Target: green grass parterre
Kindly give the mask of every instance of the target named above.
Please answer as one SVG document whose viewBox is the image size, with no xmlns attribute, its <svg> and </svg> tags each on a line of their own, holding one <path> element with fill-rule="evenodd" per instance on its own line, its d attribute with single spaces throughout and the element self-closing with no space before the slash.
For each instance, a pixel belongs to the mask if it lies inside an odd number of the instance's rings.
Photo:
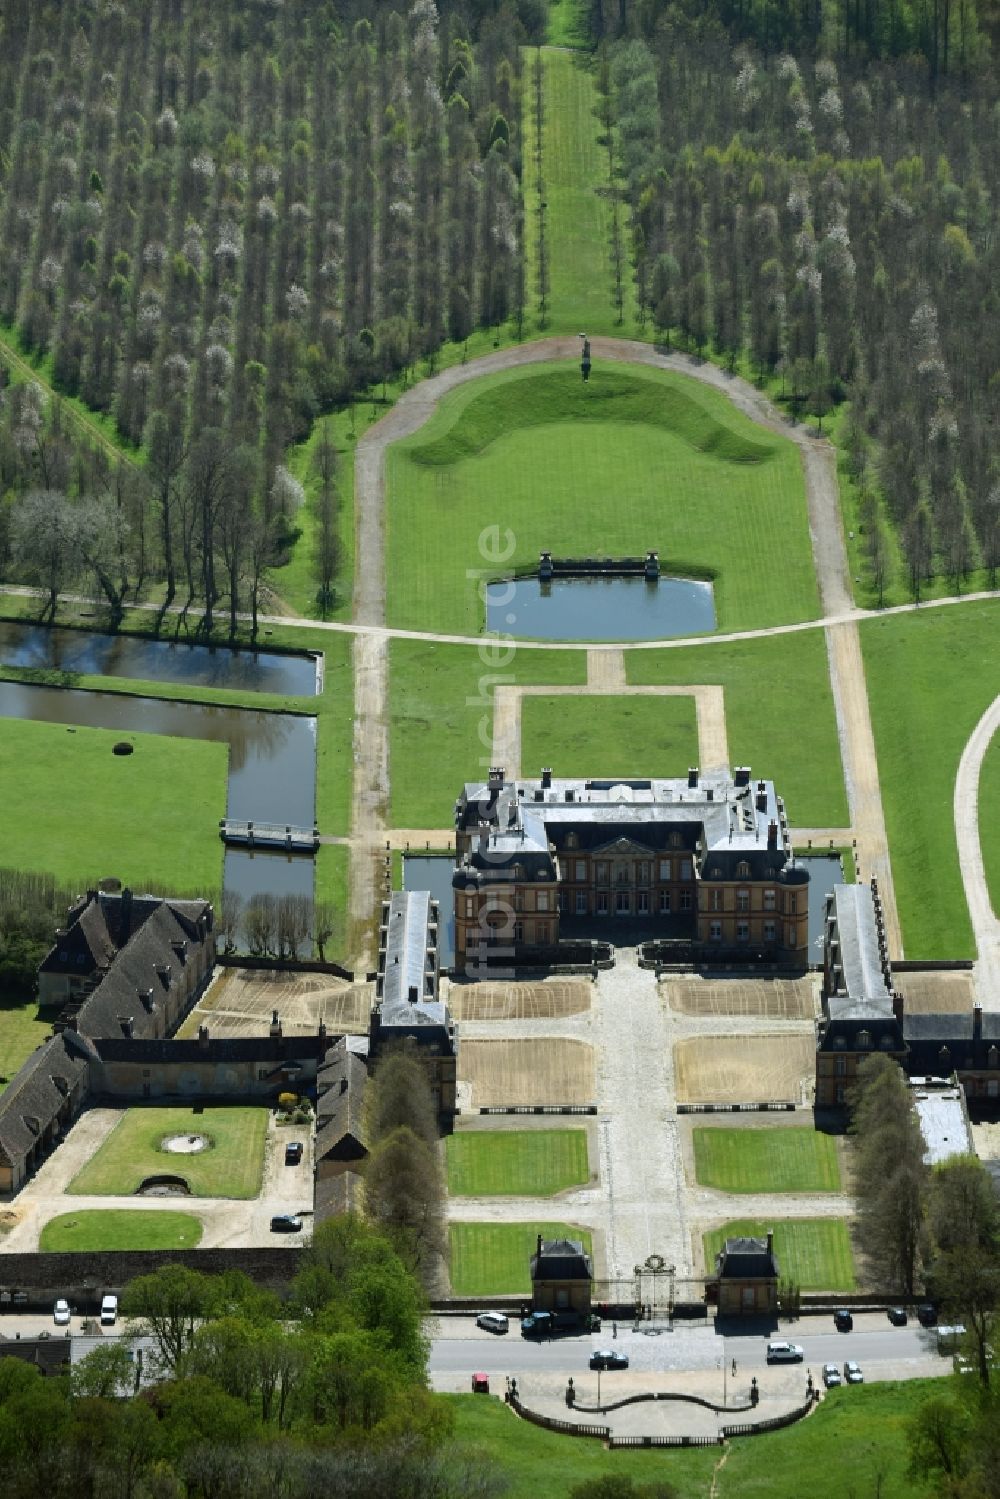
<svg viewBox="0 0 1000 1499">
<path fill-rule="evenodd" d="M 844 827 L 849 821 L 847 802 L 823 634 L 818 630 L 715 645 L 627 652 L 625 673 L 630 684 L 718 684 L 723 687 L 730 764 L 750 766 L 757 774 L 773 780 L 785 803 L 792 827 Z"/>
<path fill-rule="evenodd" d="M 591 1234 L 587 1231 L 564 1223 L 530 1222 L 526 1223 L 453 1223 L 449 1225 L 450 1247 L 450 1277 L 454 1296 L 524 1295 L 530 1291 L 529 1259 L 536 1247 L 538 1234 L 547 1239 L 566 1238 L 582 1241 L 586 1252 L 591 1253 Z"/>
<path fill-rule="evenodd" d="M 107 1210 L 87 1210 L 61 1215 L 48 1221 L 42 1229 L 39 1244 L 40 1251 L 58 1253 L 72 1252 L 183 1249 L 197 1247 L 202 1237 L 202 1226 L 198 1218 L 191 1214 L 172 1210 L 111 1209 Z"/>
<path fill-rule="evenodd" d="M 842 1188 L 836 1142 L 832 1137 L 807 1128 L 732 1129 L 702 1126 L 693 1130 L 696 1177 L 699 1184 L 732 1193 L 771 1192 L 836 1192 Z"/>
<path fill-rule="evenodd" d="M 475 634 L 484 628 L 483 580 L 534 567 L 542 548 L 563 556 L 622 556 L 656 548 L 665 572 L 713 579 L 719 629 L 750 628 L 816 617 L 819 607 L 808 528 L 801 463 L 795 446 L 780 437 L 766 436 L 719 393 L 671 372 L 603 363 L 584 386 L 572 365 L 550 364 L 490 376 L 449 393 L 420 433 L 391 447 L 387 456 L 387 618 L 392 626 Z M 781 537 L 781 565 L 776 567 L 775 538 Z"/>
<path fill-rule="evenodd" d="M 702 1235 L 706 1267 L 714 1267 L 716 1255 L 727 1238 L 745 1236 L 763 1237 L 773 1229 L 774 1247 L 782 1278 L 792 1281 L 803 1291 L 822 1290 L 845 1292 L 853 1290 L 856 1284 L 854 1261 L 846 1222 L 840 1219 L 811 1218 L 776 1220 L 741 1220 L 731 1221 Z"/>
<path fill-rule="evenodd" d="M 68 1192 L 77 1195 L 127 1196 L 133 1194 L 146 1176 L 165 1173 L 180 1175 L 187 1180 L 193 1196 L 250 1199 L 258 1194 L 261 1182 L 268 1115 L 267 1107 L 200 1108 L 157 1107 L 129 1108 L 97 1152 L 69 1184 Z M 176 1134 L 205 1134 L 211 1139 L 211 1148 L 195 1154 L 171 1153 L 160 1148 L 164 1137 Z"/>
<path fill-rule="evenodd" d="M 456 1196 L 517 1195 L 522 1196 L 545 1196 L 588 1181 L 589 1177 L 587 1135 L 584 1129 L 529 1131 L 465 1130 L 448 1137 L 446 1143 L 447 1182 L 449 1193 Z"/>
<path fill-rule="evenodd" d="M 522 701 L 522 764 L 532 774 L 544 765 L 551 767 L 557 776 L 578 777 L 680 776 L 700 760 L 694 697 L 590 696 L 525 696 Z"/>
</svg>

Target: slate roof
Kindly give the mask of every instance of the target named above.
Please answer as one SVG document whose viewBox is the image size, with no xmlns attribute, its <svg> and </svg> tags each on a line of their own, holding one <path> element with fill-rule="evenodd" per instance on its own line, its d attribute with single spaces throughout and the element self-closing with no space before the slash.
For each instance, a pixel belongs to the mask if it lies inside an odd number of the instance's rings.
<svg viewBox="0 0 1000 1499">
<path fill-rule="evenodd" d="M 384 917 L 386 946 L 380 951 L 377 985 L 377 1029 L 447 1028 L 449 1024 L 448 1008 L 438 999 L 437 906 L 428 891 L 393 892 Z M 415 1000 L 409 997 L 414 990 L 417 996 Z"/>
<path fill-rule="evenodd" d="M 946 1075 L 957 1069 L 961 1071 L 996 1071 L 1000 1065 L 1000 1013 L 980 1011 L 977 1019 L 975 1011 L 969 1010 L 964 1013 L 924 1014 L 904 1014 L 903 1031 L 907 1046 L 906 1066 L 909 1073 L 916 1076 Z"/>
<path fill-rule="evenodd" d="M 10 1166 L 20 1162 L 30 1152 L 38 1138 L 57 1115 L 68 1093 L 82 1080 L 86 1080 L 88 1071 L 87 1048 L 71 1035 L 60 1034 L 51 1037 L 28 1058 L 0 1097 L 0 1155 Z"/>
<path fill-rule="evenodd" d="M 669 834 L 680 834 L 683 848 L 698 852 L 701 877 L 733 878 L 736 863 L 748 862 L 754 879 L 777 877 L 791 856 L 783 831 L 782 809 L 772 782 L 754 781 L 746 771 L 738 784 L 723 771 L 691 778 L 582 779 L 512 780 L 496 786 L 484 781 L 466 783 L 455 805 L 455 829 L 471 834 L 472 841 L 452 884 L 489 882 L 517 862 L 524 865 L 526 880 L 556 877 L 550 846 L 569 850 L 569 834 L 575 837 L 574 847 L 593 852 L 624 838 L 654 853 L 670 849 Z M 793 883 L 807 883 L 808 870 L 794 865 Z M 778 826 L 777 848 L 767 846 L 771 824 Z"/>
<path fill-rule="evenodd" d="M 72 1344 L 78 1340 L 65 1336 L 56 1336 L 49 1338 L 24 1338 L 14 1339 L 0 1334 L 0 1357 L 13 1357 L 36 1366 L 43 1375 L 61 1375 L 67 1373 L 71 1362 Z"/>
<path fill-rule="evenodd" d="M 361 1191 L 364 1177 L 347 1165 L 343 1171 L 317 1179 L 315 1183 L 314 1202 L 314 1226 L 333 1218 L 352 1212 L 358 1211 L 361 1205 Z"/>
<path fill-rule="evenodd" d="M 317 1073 L 317 1121 L 321 1126 L 325 1120 L 341 1113 L 340 1098 L 347 1096 L 359 1100 L 367 1083 L 368 1075 L 367 1068 L 361 1056 L 347 1045 L 347 1039 L 342 1037 L 332 1046 L 328 1047 L 324 1060 Z"/>
<path fill-rule="evenodd" d="M 768 1249 L 767 1238 L 740 1236 L 726 1239 L 723 1248 L 716 1256 L 717 1273 L 723 1279 L 764 1279 L 777 1278 L 779 1274 L 778 1261 L 772 1250 Z"/>
<path fill-rule="evenodd" d="M 159 901 L 127 943 L 117 954 L 110 968 L 93 992 L 81 1005 L 76 1017 L 78 1032 L 93 1037 L 123 1035 L 122 1022 L 132 1019 L 132 1036 L 155 1035 L 158 1025 L 157 1016 L 176 977 L 194 957 L 190 949 L 184 957 L 174 944 L 183 944 L 189 949 L 214 940 L 210 931 L 203 939 L 198 932 L 197 919 L 190 919 L 187 908 L 196 907 L 202 914 L 211 910 L 207 903 L 176 903 Z M 169 978 L 162 972 L 166 968 L 171 969 Z"/>
<path fill-rule="evenodd" d="M 554 1240 L 540 1240 L 540 1249 L 531 1257 L 530 1263 L 532 1280 L 573 1280 L 593 1278 L 592 1262 L 589 1256 L 584 1252 L 582 1242 L 568 1239 Z"/>
<path fill-rule="evenodd" d="M 832 914 L 836 922 L 836 934 L 839 945 L 837 957 L 840 969 L 836 992 L 828 996 L 827 1007 L 831 1019 L 872 1021 L 879 1016 L 892 1016 L 892 997 L 886 982 L 879 951 L 877 927 L 872 892 L 867 884 L 835 884 L 833 892 Z"/>
<path fill-rule="evenodd" d="M 367 1069 L 361 1058 L 347 1047 L 342 1037 L 327 1053 L 326 1060 L 317 1075 L 317 1131 L 314 1160 L 319 1161 L 349 1136 L 366 1152 L 369 1148 L 363 1108 L 364 1094 L 368 1079 Z"/>
</svg>

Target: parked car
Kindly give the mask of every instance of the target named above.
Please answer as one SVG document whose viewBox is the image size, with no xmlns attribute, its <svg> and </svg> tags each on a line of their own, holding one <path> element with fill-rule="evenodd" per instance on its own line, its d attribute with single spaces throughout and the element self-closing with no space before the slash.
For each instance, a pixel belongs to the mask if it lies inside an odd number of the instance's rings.
<svg viewBox="0 0 1000 1499">
<path fill-rule="evenodd" d="M 507 1334 L 509 1326 L 509 1320 L 506 1314 L 495 1311 L 487 1311 L 477 1316 L 476 1323 L 478 1327 L 496 1334 Z"/>
<path fill-rule="evenodd" d="M 273 1216 L 270 1221 L 270 1228 L 272 1232 L 282 1232 L 291 1233 L 300 1232 L 302 1228 L 302 1220 L 300 1216 L 293 1214 L 282 1214 Z"/>
<path fill-rule="evenodd" d="M 54 1304 L 53 1313 L 54 1323 L 58 1326 L 69 1326 L 71 1319 L 71 1314 L 69 1305 L 67 1300 L 63 1298 L 58 1298 Z"/>
<path fill-rule="evenodd" d="M 287 1142 L 285 1149 L 285 1165 L 296 1165 L 300 1163 L 302 1159 L 304 1147 L 302 1142 L 297 1141 Z"/>
<path fill-rule="evenodd" d="M 845 1332 L 853 1329 L 853 1316 L 851 1311 L 846 1308 L 839 1308 L 834 1311 L 834 1319 L 836 1330 Z"/>
<path fill-rule="evenodd" d="M 825 1363 L 822 1369 L 822 1377 L 824 1385 L 828 1388 L 842 1385 L 842 1380 L 839 1366 L 835 1363 Z"/>
<path fill-rule="evenodd" d="M 118 1313 L 118 1296 L 109 1293 L 102 1299 L 100 1319 L 101 1326 L 112 1326 L 116 1324 Z"/>
<path fill-rule="evenodd" d="M 854 1361 L 846 1361 L 844 1365 L 844 1379 L 847 1384 L 859 1384 L 864 1382 L 863 1373 L 859 1364 Z"/>
<path fill-rule="evenodd" d="M 801 1362 L 804 1357 L 804 1350 L 802 1346 L 785 1341 L 772 1341 L 767 1344 L 766 1359 L 768 1364 L 788 1362 Z"/>
<path fill-rule="evenodd" d="M 908 1321 L 908 1315 L 906 1309 L 901 1307 L 891 1307 L 887 1309 L 888 1319 L 893 1326 L 906 1326 Z"/>
<path fill-rule="evenodd" d="M 590 1369 L 595 1370 L 622 1370 L 629 1368 L 629 1358 L 627 1354 L 616 1350 L 602 1349 L 594 1352 L 590 1359 Z"/>
<path fill-rule="evenodd" d="M 922 1303 L 917 1306 L 916 1311 L 916 1315 L 919 1322 L 922 1326 L 929 1327 L 935 1325 L 937 1321 L 937 1308 L 931 1303 Z"/>
</svg>

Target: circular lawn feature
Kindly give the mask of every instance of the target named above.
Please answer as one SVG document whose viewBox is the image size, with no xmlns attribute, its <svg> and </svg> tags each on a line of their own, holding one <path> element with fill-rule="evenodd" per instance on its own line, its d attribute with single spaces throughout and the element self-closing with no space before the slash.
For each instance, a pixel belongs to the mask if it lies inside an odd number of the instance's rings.
<svg viewBox="0 0 1000 1499">
<path fill-rule="evenodd" d="M 213 1143 L 207 1135 L 196 1133 L 192 1134 L 172 1134 L 163 1138 L 160 1148 L 165 1152 L 183 1154 L 195 1154 L 211 1148 Z"/>
<path fill-rule="evenodd" d="M 43 1226 L 38 1248 L 43 1252 L 180 1249 L 197 1247 L 202 1237 L 202 1224 L 195 1215 L 173 1210 L 112 1209 L 106 1210 L 95 1209 L 60 1215 Z"/>
</svg>

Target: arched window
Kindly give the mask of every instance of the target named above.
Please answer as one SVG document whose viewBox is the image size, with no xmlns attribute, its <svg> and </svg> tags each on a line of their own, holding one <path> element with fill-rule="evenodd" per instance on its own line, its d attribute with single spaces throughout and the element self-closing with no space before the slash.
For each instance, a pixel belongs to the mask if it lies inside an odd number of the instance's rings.
<svg viewBox="0 0 1000 1499">
<path fill-rule="evenodd" d="M 871 1033 L 866 1029 L 861 1029 L 857 1035 L 857 1047 L 861 1050 L 866 1050 L 871 1048 Z"/>
</svg>

